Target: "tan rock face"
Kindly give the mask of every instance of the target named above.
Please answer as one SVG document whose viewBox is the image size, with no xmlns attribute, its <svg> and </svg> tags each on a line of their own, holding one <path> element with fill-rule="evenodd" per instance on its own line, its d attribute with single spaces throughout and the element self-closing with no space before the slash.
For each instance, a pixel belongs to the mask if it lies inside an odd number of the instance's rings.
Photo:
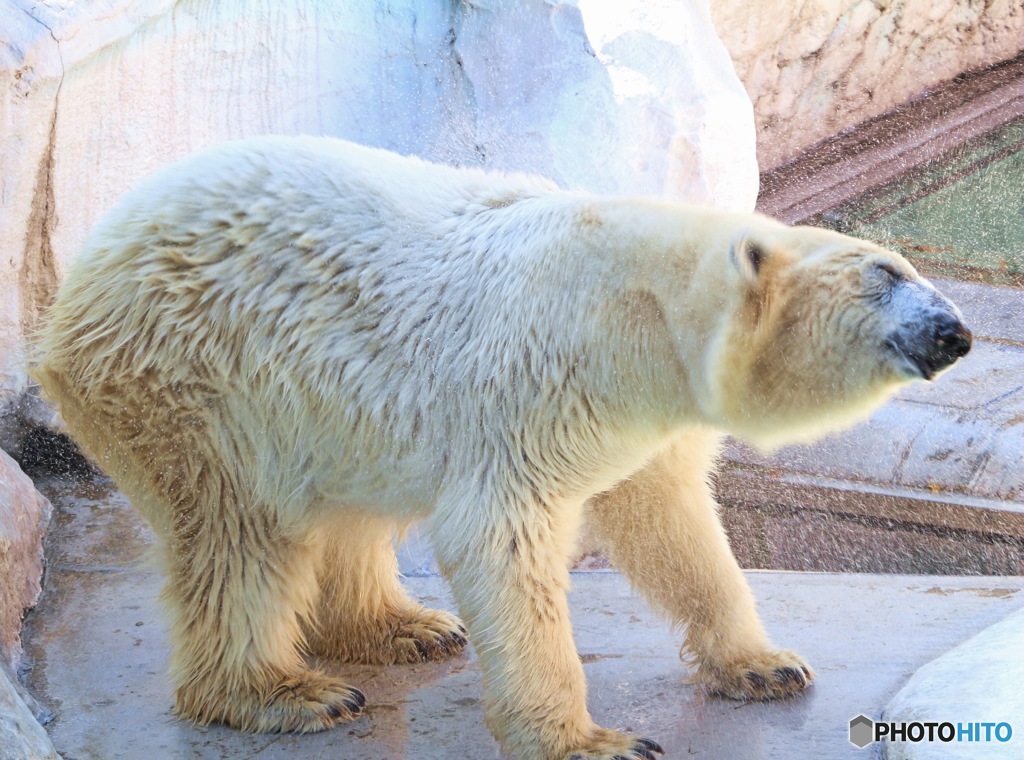
<svg viewBox="0 0 1024 760">
<path fill-rule="evenodd" d="M 11 458 L 0 450 L 0 661 L 13 669 L 21 655 L 20 629 L 22 614 L 35 603 L 41 591 L 42 560 L 43 556 L 42 539 L 50 519 L 51 507 L 48 501 L 36 491 L 31 481 Z"/>
<path fill-rule="evenodd" d="M 1024 5 L 1018 0 L 812 0 L 795 4 L 786 0 L 767 0 L 755 3 L 744 0 L 716 0 L 710 5 L 715 26 L 731 55 L 737 71 L 755 105 L 758 134 L 758 157 L 763 171 L 796 156 L 800 150 L 856 124 L 880 114 L 964 72 L 1007 60 L 1024 50 Z"/>
</svg>

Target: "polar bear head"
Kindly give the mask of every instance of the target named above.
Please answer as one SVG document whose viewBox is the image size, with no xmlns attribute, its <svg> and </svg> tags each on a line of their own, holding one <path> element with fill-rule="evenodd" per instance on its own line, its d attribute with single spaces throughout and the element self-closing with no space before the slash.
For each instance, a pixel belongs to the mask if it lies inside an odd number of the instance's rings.
<svg viewBox="0 0 1024 760">
<path fill-rule="evenodd" d="M 806 440 L 859 419 L 877 407 L 901 385 L 917 379 L 931 380 L 967 353 L 973 340 L 958 309 L 898 254 L 860 240 L 826 230 L 757 223 L 735 235 L 729 246 L 729 290 L 734 298 L 709 363 L 724 428 L 767 448 L 789 441 Z"/>
</svg>

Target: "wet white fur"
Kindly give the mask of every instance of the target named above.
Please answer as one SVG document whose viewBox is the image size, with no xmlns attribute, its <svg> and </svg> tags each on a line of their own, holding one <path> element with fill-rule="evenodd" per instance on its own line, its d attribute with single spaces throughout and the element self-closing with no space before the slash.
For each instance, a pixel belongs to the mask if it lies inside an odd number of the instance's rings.
<svg viewBox="0 0 1024 760">
<path fill-rule="evenodd" d="M 591 723 L 565 602 L 566 568 L 585 505 L 595 533 L 636 586 L 687 632 L 686 648 L 711 688 L 735 696 L 779 696 L 807 685 L 772 681 L 779 668 L 804 668 L 798 656 L 772 647 L 722 531 L 707 483 L 721 430 L 772 443 L 812 435 L 866 413 L 909 377 L 879 347 L 900 316 L 880 299 L 858 297 L 873 286 L 869 266 L 881 258 L 920 280 L 900 257 L 841 235 L 649 199 L 607 198 L 558 191 L 543 179 L 446 168 L 325 138 L 261 138 L 200 153 L 150 179 L 123 200 L 96 229 L 69 272 L 43 333 L 36 377 L 62 408 L 69 427 L 155 525 L 166 550 L 178 710 L 195 721 L 221 720 L 252 730 L 315 730 L 335 722 L 326 708 L 351 692 L 302 662 L 303 646 L 341 658 L 391 662 L 410 624 L 449 637 L 456 622 L 436 620 L 405 596 L 396 579 L 390 532 L 424 516 L 484 669 L 489 726 L 508 751 L 522 758 L 626 755 L 633 740 Z M 751 670 L 764 676 L 764 690 L 744 679 Z M 765 257 L 753 267 L 751 240 Z"/>
</svg>

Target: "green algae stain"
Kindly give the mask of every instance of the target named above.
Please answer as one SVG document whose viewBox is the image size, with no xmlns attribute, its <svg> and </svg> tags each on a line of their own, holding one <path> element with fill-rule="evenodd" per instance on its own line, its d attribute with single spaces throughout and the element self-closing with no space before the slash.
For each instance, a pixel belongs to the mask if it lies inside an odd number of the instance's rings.
<svg viewBox="0 0 1024 760">
<path fill-rule="evenodd" d="M 810 221 L 900 250 L 926 273 L 993 284 L 1024 286 L 1024 119 L 1004 125 L 985 136 L 941 156 L 891 182 Z"/>
</svg>

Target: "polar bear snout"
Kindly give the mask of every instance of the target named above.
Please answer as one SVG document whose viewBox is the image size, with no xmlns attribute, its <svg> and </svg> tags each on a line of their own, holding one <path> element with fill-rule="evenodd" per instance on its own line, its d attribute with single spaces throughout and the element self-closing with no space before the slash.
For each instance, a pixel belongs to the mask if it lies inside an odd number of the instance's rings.
<svg viewBox="0 0 1024 760">
<path fill-rule="evenodd" d="M 969 352 L 972 344 L 972 333 L 959 319 L 951 315 L 942 315 L 936 319 L 929 339 L 925 343 L 925 348 L 916 359 L 923 369 L 922 373 L 926 379 L 930 380 L 939 372 L 949 367 Z"/>
<path fill-rule="evenodd" d="M 940 372 L 948 368 L 969 352 L 973 341 L 973 335 L 957 315 L 940 313 L 911 329 L 906 326 L 890 340 L 890 344 L 910 363 L 918 376 L 930 381 Z"/>
</svg>

